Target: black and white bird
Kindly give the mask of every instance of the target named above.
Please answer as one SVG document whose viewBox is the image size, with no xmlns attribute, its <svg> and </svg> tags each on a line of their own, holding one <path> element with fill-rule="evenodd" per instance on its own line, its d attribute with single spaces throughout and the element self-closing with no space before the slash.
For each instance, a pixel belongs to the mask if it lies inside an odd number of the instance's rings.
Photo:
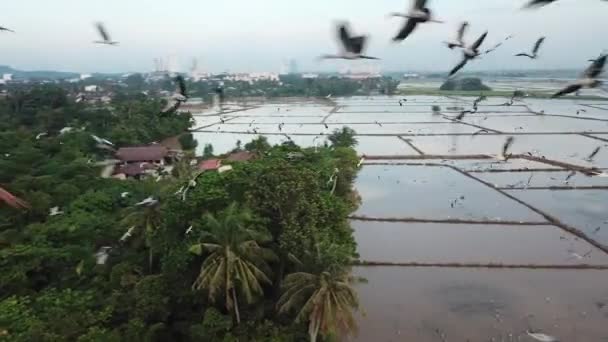
<svg viewBox="0 0 608 342">
<path fill-rule="evenodd" d="M 175 112 L 180 108 L 182 104 L 188 100 L 188 95 L 185 80 L 182 75 L 177 75 L 174 80 L 177 86 L 177 90 L 172 96 L 173 102 L 169 102 L 166 107 L 162 110 L 161 114 L 164 115 Z"/>
<path fill-rule="evenodd" d="M 487 31 L 479 37 L 472 45 L 464 49 L 463 50 L 463 60 L 456 66 L 451 70 L 449 76 L 452 76 L 465 66 L 467 62 L 476 58 L 480 55 L 479 48 L 487 36 L 488 32 Z"/>
<path fill-rule="evenodd" d="M 449 49 L 460 48 L 465 48 L 464 35 L 466 31 L 466 30 L 469 25 L 469 23 L 465 21 L 465 22 L 461 23 L 457 32 L 457 36 L 455 40 L 447 42 L 446 43 L 446 44 Z"/>
<path fill-rule="evenodd" d="M 0 31 L 10 32 L 14 33 L 16 32 L 8 28 L 1 26 L 0 27 Z"/>
<path fill-rule="evenodd" d="M 418 24 L 423 23 L 429 22 L 433 22 L 442 23 L 440 21 L 433 19 L 432 13 L 430 9 L 426 5 L 428 0 L 414 0 L 413 5 L 411 9 L 408 13 L 390 13 L 389 16 L 396 17 L 400 17 L 407 18 L 407 20 L 402 28 L 399 32 L 393 39 L 393 41 L 400 42 L 406 39 L 416 28 Z"/>
<path fill-rule="evenodd" d="M 341 46 L 342 50 L 340 53 L 335 55 L 327 54 L 320 57 L 322 59 L 344 59 L 348 60 L 365 59 L 371 59 L 376 60 L 380 58 L 363 55 L 368 37 L 366 36 L 352 36 L 349 31 L 347 22 L 338 25 L 337 29 L 338 33 L 339 42 Z"/>
<path fill-rule="evenodd" d="M 98 21 L 95 25 L 95 26 L 98 32 L 102 39 L 103 40 L 94 41 L 94 43 L 115 46 L 119 44 L 118 42 L 112 40 L 110 36 L 103 23 Z"/>
<path fill-rule="evenodd" d="M 536 42 L 534 46 L 531 54 L 525 53 L 520 53 L 515 55 L 515 56 L 522 57 L 527 57 L 531 59 L 537 59 L 538 57 L 538 52 L 545 39 L 545 37 L 540 37 Z"/>
<path fill-rule="evenodd" d="M 584 88 L 596 88 L 602 84 L 602 82 L 596 78 L 603 72 L 605 66 L 608 55 L 604 55 L 592 62 L 592 63 L 585 71 L 579 80 L 569 85 L 552 96 L 552 98 L 557 98 L 570 93 L 576 92 Z"/>
</svg>

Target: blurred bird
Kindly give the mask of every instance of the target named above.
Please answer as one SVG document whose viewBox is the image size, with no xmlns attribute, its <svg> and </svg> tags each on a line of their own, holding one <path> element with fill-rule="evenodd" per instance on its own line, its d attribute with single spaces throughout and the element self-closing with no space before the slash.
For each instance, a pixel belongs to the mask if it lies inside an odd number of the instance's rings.
<svg viewBox="0 0 608 342">
<path fill-rule="evenodd" d="M 596 156 L 600 151 L 601 150 L 601 146 L 596 147 L 593 151 L 585 160 L 589 162 L 592 162 Z"/>
<path fill-rule="evenodd" d="M 433 19 L 431 10 L 426 7 L 427 0 L 414 0 L 413 5 L 411 9 L 408 13 L 390 13 L 389 16 L 396 17 L 402 17 L 408 19 L 400 31 L 392 40 L 396 42 L 400 42 L 406 39 L 416 28 L 418 24 L 428 22 L 432 22 L 441 23 L 443 22 Z"/>
<path fill-rule="evenodd" d="M 461 48 L 465 48 L 464 35 L 469 24 L 466 20 L 459 26 L 456 39 L 453 41 L 446 42 L 446 44 L 449 49 L 453 49 L 457 47 Z"/>
<path fill-rule="evenodd" d="M 151 207 L 159 203 L 160 202 L 152 197 L 149 197 L 140 202 L 135 204 L 135 206 L 142 206 Z"/>
<path fill-rule="evenodd" d="M 338 31 L 339 43 L 341 44 L 342 50 L 339 54 L 335 55 L 328 54 L 320 57 L 322 59 L 344 59 L 348 60 L 365 59 L 372 59 L 376 60 L 380 58 L 367 56 L 362 54 L 365 49 L 366 42 L 368 38 L 367 36 L 352 36 L 349 32 L 348 25 L 347 23 L 343 23 L 338 25 L 337 30 Z"/>
<path fill-rule="evenodd" d="M 133 226 L 129 228 L 126 233 L 122 235 L 120 239 L 120 242 L 124 242 L 131 237 L 133 232 L 135 228 L 135 226 Z"/>
<path fill-rule="evenodd" d="M 114 144 L 108 140 L 103 138 L 101 138 L 95 135 L 91 134 L 91 136 L 98 144 L 114 146 Z"/>
<path fill-rule="evenodd" d="M 105 27 L 103 23 L 99 22 L 98 21 L 95 25 L 95 26 L 98 32 L 102 39 L 101 41 L 96 41 L 93 43 L 100 44 L 115 46 L 119 44 L 118 42 L 112 40 Z"/>
<path fill-rule="evenodd" d="M 585 71 L 579 80 L 569 85 L 552 96 L 552 98 L 555 98 L 578 91 L 584 88 L 595 88 L 601 85 L 603 83 L 597 79 L 599 75 L 603 72 L 606 61 L 607 55 L 603 55 L 593 62 Z"/>
<path fill-rule="evenodd" d="M 64 214 L 64 212 L 59 209 L 61 208 L 57 207 L 52 207 L 54 208 L 50 208 L 49 212 L 49 216 L 53 217 L 56 216 Z"/>
<path fill-rule="evenodd" d="M 42 138 L 40 137 L 46 136 L 49 134 L 46 132 L 41 133 L 37 134 L 35 138 L 36 140 L 40 140 Z"/>
<path fill-rule="evenodd" d="M 72 127 L 65 127 L 63 128 L 59 131 L 60 135 L 66 134 L 71 132 L 75 129 Z"/>
<path fill-rule="evenodd" d="M 529 336 L 534 339 L 541 342 L 558 342 L 559 340 L 555 337 L 548 335 L 540 333 L 534 333 L 530 331 L 527 331 L 528 336 Z"/>
<path fill-rule="evenodd" d="M 532 0 L 524 7 L 527 8 L 542 7 L 551 3 L 555 2 L 557 0 Z"/>
<path fill-rule="evenodd" d="M 504 160 L 508 160 L 511 155 L 511 154 L 508 153 L 508 151 L 512 145 L 514 141 L 514 137 L 510 136 L 509 135 L 506 140 L 504 144 L 503 143 L 502 153 L 501 155 Z"/>
<path fill-rule="evenodd" d="M 487 31 L 479 37 L 472 45 L 468 47 L 463 50 L 463 60 L 455 67 L 451 70 L 449 76 L 452 76 L 465 66 L 467 62 L 476 58 L 480 55 L 479 48 L 487 36 L 488 32 Z"/>
<path fill-rule="evenodd" d="M 10 32 L 14 33 L 16 32 L 8 28 L 1 26 L 0 27 L 0 31 Z"/>
<path fill-rule="evenodd" d="M 193 226 L 191 224 L 186 231 L 185 234 L 186 235 L 190 234 L 193 230 Z"/>
<path fill-rule="evenodd" d="M 535 44 L 532 51 L 532 54 L 522 53 L 517 54 L 514 56 L 527 57 L 531 59 L 537 59 L 538 56 L 538 52 L 545 39 L 545 37 L 542 37 L 538 39 Z"/>
<path fill-rule="evenodd" d="M 109 253 L 112 248 L 113 247 L 107 246 L 102 246 L 104 247 L 100 247 L 100 249 L 94 255 L 96 259 L 96 263 L 99 265 L 105 265 L 109 257 Z"/>
</svg>

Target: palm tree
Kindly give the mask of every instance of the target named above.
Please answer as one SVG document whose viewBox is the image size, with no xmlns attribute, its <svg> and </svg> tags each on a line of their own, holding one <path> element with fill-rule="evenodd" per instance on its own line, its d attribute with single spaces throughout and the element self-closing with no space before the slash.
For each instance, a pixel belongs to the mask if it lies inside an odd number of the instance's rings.
<svg viewBox="0 0 608 342">
<path fill-rule="evenodd" d="M 158 204 L 153 206 L 137 207 L 130 208 L 128 214 L 122 219 L 122 225 L 126 227 L 136 227 L 138 231 L 142 231 L 141 238 L 143 238 L 145 245 L 148 250 L 149 258 L 149 267 L 152 268 L 153 258 L 153 248 L 152 244 L 153 238 L 156 233 L 158 228 L 161 224 L 162 220 L 160 207 Z"/>
<path fill-rule="evenodd" d="M 277 304 L 280 313 L 286 313 L 296 308 L 300 308 L 296 318 L 297 323 L 308 321 L 309 327 L 308 331 L 311 342 L 316 342 L 319 332 L 324 335 L 331 333 L 345 332 L 348 334 L 357 330 L 352 311 L 358 309 L 358 296 L 352 287 L 353 279 L 344 269 L 335 271 L 325 271 L 318 274 L 314 274 L 301 272 L 288 275 L 283 282 L 283 292 Z"/>
<path fill-rule="evenodd" d="M 249 211 L 239 209 L 236 204 L 232 204 L 225 211 L 219 220 L 213 214 L 206 214 L 204 218 L 205 224 L 208 230 L 201 235 L 201 243 L 191 246 L 190 251 L 198 255 L 207 254 L 201 266 L 200 272 L 192 287 L 196 290 L 206 290 L 210 301 L 214 302 L 223 297 L 227 311 L 233 311 L 236 318 L 237 324 L 241 322 L 238 301 L 238 296 L 243 296 L 246 303 L 251 304 L 257 296 L 263 295 L 263 284 L 271 284 L 268 262 L 276 258 L 271 250 L 262 247 L 258 244 L 270 240 L 266 235 L 245 226 L 252 219 Z"/>
</svg>

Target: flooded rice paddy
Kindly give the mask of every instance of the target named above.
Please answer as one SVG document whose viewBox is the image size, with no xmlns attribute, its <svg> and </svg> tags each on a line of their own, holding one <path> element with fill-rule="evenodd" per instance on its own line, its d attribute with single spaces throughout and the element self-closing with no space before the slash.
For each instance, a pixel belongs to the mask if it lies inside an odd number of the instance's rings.
<svg viewBox="0 0 608 342">
<path fill-rule="evenodd" d="M 491 98 L 480 104 L 478 112 L 458 121 L 454 119 L 460 110 L 472 108 L 473 97 L 401 96 L 397 97 L 363 97 L 314 100 L 291 100 L 278 103 L 230 103 L 230 110 L 222 113 L 211 111 L 195 114 L 198 128 L 194 132 L 201 153 L 206 143 L 213 144 L 216 154 L 231 151 L 239 140 L 243 145 L 262 134 L 275 144 L 291 139 L 297 144 L 310 147 L 322 145 L 333 129 L 349 126 L 358 133 L 357 152 L 366 158 L 355 185 L 363 201 L 350 220 L 359 246 L 360 263 L 354 269 L 355 275 L 367 279 L 367 283 L 357 285 L 362 309 L 358 317 L 360 333 L 349 341 L 532 341 L 525 331 L 533 330 L 557 337 L 561 341 L 608 341 L 608 178 L 597 175 L 608 170 L 608 101 L 523 99 L 507 107 L 508 98 Z M 510 150 L 514 157 L 505 161 L 497 157 L 507 136 L 516 138 Z M 599 147 L 599 152 L 590 159 L 590 154 Z M 433 111 L 431 106 L 440 106 L 439 113 Z M 397 101 L 407 98 L 402 107 Z"/>
</svg>

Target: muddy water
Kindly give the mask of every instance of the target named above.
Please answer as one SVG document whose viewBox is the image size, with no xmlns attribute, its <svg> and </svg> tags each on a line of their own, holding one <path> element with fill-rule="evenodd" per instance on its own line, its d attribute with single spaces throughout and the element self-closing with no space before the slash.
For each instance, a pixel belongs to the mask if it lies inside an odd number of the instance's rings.
<svg viewBox="0 0 608 342">
<path fill-rule="evenodd" d="M 412 341 L 421 342 L 452 341 L 534 341 L 525 335 L 526 329 L 533 329 L 556 337 L 563 341 L 591 342 L 608 340 L 608 306 L 603 306 L 608 300 L 608 273 L 604 271 L 553 271 L 411 268 L 387 267 L 357 267 L 355 271 L 356 275 L 367 278 L 370 282 L 357 286 L 364 314 L 359 316 L 360 331 L 358 336 L 348 340 L 355 341 Z"/>
</svg>

